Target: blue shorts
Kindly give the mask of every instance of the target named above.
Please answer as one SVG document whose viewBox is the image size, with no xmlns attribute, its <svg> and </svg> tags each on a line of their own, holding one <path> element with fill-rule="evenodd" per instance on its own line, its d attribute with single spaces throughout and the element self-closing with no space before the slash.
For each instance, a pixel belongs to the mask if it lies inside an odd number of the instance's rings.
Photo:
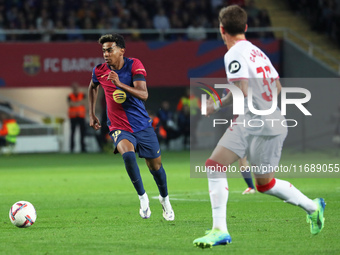
<svg viewBox="0 0 340 255">
<path fill-rule="evenodd" d="M 137 153 L 140 158 L 146 158 L 150 159 L 157 158 L 161 155 L 160 148 L 157 136 L 154 131 L 153 127 L 149 127 L 139 132 L 132 133 L 122 130 L 116 130 L 109 132 L 110 136 L 114 143 L 115 147 L 114 154 L 118 153 L 117 146 L 121 140 L 126 139 L 132 143 Z"/>
</svg>

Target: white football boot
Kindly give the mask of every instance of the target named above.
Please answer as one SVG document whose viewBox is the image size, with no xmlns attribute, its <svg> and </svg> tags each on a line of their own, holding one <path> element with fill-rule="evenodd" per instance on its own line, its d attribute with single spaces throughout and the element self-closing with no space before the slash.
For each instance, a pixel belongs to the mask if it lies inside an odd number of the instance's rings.
<svg viewBox="0 0 340 255">
<path fill-rule="evenodd" d="M 151 211 L 149 205 L 149 201 L 148 197 L 146 193 L 145 193 L 141 196 L 139 196 L 140 202 L 140 208 L 139 212 L 140 216 L 144 219 L 146 219 L 150 218 L 151 214 Z"/>
<path fill-rule="evenodd" d="M 164 199 L 160 194 L 159 196 L 159 200 L 162 206 L 163 212 L 163 216 L 165 220 L 169 221 L 173 221 L 175 219 L 175 215 L 170 203 L 169 198 L 169 196 L 166 196 Z"/>
</svg>

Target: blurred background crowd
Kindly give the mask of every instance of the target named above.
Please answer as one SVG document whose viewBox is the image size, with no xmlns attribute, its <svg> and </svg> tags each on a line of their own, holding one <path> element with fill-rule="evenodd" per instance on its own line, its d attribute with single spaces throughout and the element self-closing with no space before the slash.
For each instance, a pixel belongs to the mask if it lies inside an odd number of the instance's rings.
<svg viewBox="0 0 340 255">
<path fill-rule="evenodd" d="M 338 11 L 338 1 L 334 0 L 289 0 L 289 4 L 291 9 L 296 12 L 296 14 L 304 16 L 310 25 L 311 29 L 320 33 L 326 33 L 330 39 L 340 44 L 340 15 Z"/>
<path fill-rule="evenodd" d="M 237 4 L 243 7 L 247 10 L 249 17 L 249 25 L 252 27 L 264 27 L 271 26 L 270 18 L 266 9 L 259 9 L 256 5 L 255 0 L 246 1 L 242 0 L 124 0 L 58 0 L 54 1 L 44 0 L 18 0 L 10 1 L 0 0 L 0 29 L 10 30 L 17 29 L 22 29 L 31 31 L 33 33 L 21 35 L 0 35 L 0 41 L 26 40 L 30 41 L 34 40 L 51 41 L 70 40 L 68 41 L 81 40 L 96 40 L 99 34 L 83 34 L 77 30 L 86 29 L 112 29 L 155 29 L 163 31 L 170 29 L 187 29 L 189 32 L 182 37 L 177 36 L 166 39 L 187 39 L 196 40 L 207 39 L 206 29 L 218 27 L 217 15 L 220 8 L 227 5 Z M 137 30 L 134 35 L 128 38 L 132 40 L 147 39 L 155 39 L 153 38 L 141 38 Z M 69 35 L 55 33 L 55 31 L 62 31 L 66 29 L 75 31 Z"/>
</svg>

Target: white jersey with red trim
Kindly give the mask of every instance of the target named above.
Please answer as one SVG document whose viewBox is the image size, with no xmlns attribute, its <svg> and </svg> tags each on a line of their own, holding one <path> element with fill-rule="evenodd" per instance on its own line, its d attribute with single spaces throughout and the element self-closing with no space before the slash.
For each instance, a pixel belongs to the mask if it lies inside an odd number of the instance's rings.
<svg viewBox="0 0 340 255">
<path fill-rule="evenodd" d="M 268 115 L 264 115 L 254 114 L 255 110 L 259 110 L 262 111 L 272 109 L 273 101 L 273 90 L 276 90 L 276 81 L 279 77 L 278 73 L 267 56 L 257 47 L 247 40 L 240 40 L 233 46 L 229 50 L 224 57 L 226 72 L 229 83 L 242 80 L 248 80 L 248 96 L 244 98 L 244 115 L 239 115 L 235 122 L 245 127 L 247 132 L 253 135 L 263 135 L 272 136 L 286 133 L 287 129 L 285 119 L 281 114 L 280 108 L 276 107 L 274 112 Z M 250 111 L 248 103 L 248 97 L 252 99 L 252 111 Z"/>
</svg>

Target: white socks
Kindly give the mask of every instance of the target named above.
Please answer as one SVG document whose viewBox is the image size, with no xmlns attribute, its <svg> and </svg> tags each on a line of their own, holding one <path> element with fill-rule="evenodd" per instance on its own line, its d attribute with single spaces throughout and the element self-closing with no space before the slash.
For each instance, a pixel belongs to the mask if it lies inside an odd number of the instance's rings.
<svg viewBox="0 0 340 255">
<path fill-rule="evenodd" d="M 226 217 L 226 213 L 229 190 L 228 189 L 228 184 L 225 173 L 216 172 L 208 174 L 209 191 L 212 210 L 213 224 L 213 229 L 218 229 L 222 231 L 228 231 L 227 226 Z M 270 195 L 275 196 L 283 200 L 288 203 L 299 206 L 305 210 L 309 214 L 313 213 L 317 208 L 316 204 L 290 183 L 286 181 L 278 179 L 274 179 L 269 185 L 258 186 L 260 192 Z M 261 188 L 268 189 L 266 190 L 261 189 Z"/>
<path fill-rule="evenodd" d="M 299 206 L 299 207 L 303 208 L 306 212 L 310 214 L 314 212 L 317 208 L 316 204 L 290 183 L 286 181 L 278 179 L 273 179 L 275 183 L 273 187 L 267 190 L 262 192 L 269 195 L 275 196 L 283 200 L 288 203 Z M 257 186 L 260 187 L 262 186 Z"/>
<path fill-rule="evenodd" d="M 228 184 L 225 173 L 219 173 L 215 173 L 209 174 L 208 182 L 209 184 L 209 191 L 212 210 L 213 222 L 213 229 L 218 229 L 222 231 L 227 231 L 226 214 L 227 203 L 229 191 L 228 190 Z"/>
</svg>

